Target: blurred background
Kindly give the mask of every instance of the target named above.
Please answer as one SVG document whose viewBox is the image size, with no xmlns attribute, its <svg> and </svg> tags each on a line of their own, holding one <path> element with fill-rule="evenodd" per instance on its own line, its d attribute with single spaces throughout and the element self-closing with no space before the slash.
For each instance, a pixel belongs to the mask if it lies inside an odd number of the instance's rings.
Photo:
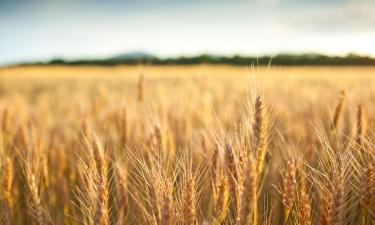
<svg viewBox="0 0 375 225">
<path fill-rule="evenodd" d="M 106 1 L 90 0 L 0 0 L 0 64 L 4 65 L 23 62 L 74 61 L 81 60 L 86 61 L 115 59 L 121 61 L 157 58 L 161 60 L 172 59 L 182 56 L 189 57 L 205 55 L 207 59 L 195 58 L 196 61 L 220 59 L 237 55 L 259 58 L 266 56 L 275 58 L 277 64 L 277 55 L 281 54 L 289 56 L 308 54 L 307 60 L 322 55 L 357 58 L 359 55 L 372 64 L 366 56 L 375 57 L 375 45 L 371 43 L 375 38 L 375 1 L 371 0 L 219 0 L 194 0 L 186 1 L 178 0 L 130 1 L 110 0 Z M 292 59 L 284 59 L 283 64 L 295 64 Z"/>
</svg>

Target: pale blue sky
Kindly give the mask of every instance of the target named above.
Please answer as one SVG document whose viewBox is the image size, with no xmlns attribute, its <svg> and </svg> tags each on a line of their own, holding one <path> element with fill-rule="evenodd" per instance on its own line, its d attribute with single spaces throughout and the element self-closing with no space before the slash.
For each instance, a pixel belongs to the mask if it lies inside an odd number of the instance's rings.
<svg viewBox="0 0 375 225">
<path fill-rule="evenodd" d="M 131 51 L 146 51 L 161 56 L 188 55 L 204 53 L 261 55 L 288 52 L 296 53 L 313 52 L 344 55 L 350 52 L 375 56 L 375 0 L 192 0 L 188 1 L 176 0 L 127 0 L 123 1 L 113 0 L 0 0 L 0 63 L 9 63 L 27 60 L 44 60 L 56 57 L 75 58 L 86 57 L 106 57 L 114 54 Z"/>
</svg>

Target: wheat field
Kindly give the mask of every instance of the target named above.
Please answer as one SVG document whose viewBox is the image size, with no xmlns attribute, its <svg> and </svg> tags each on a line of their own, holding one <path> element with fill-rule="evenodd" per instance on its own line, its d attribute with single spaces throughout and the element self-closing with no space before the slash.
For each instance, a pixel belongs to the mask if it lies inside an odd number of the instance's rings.
<svg viewBox="0 0 375 225">
<path fill-rule="evenodd" d="M 36 66 L 0 68 L 0 224 L 59 225 L 65 224 L 110 225 L 231 225 L 345 225 L 367 225 L 375 223 L 375 160 L 373 131 L 375 119 L 372 113 L 375 109 L 375 67 L 242 67 L 201 65 L 197 66 L 127 66 L 105 67 L 83 66 Z"/>
</svg>

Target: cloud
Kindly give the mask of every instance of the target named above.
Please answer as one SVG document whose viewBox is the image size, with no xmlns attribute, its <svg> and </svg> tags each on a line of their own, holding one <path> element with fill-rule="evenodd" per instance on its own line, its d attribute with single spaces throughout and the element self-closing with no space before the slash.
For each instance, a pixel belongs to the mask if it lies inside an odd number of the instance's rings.
<svg viewBox="0 0 375 225">
<path fill-rule="evenodd" d="M 281 0 L 255 0 L 258 5 L 261 6 L 269 7 L 272 6 L 276 6 L 280 4 L 281 2 Z"/>
<path fill-rule="evenodd" d="M 287 21 L 285 21 L 301 31 L 318 32 L 325 32 L 326 34 L 333 33 L 353 33 L 360 32 L 358 33 L 375 32 L 375 14 L 373 10 L 375 9 L 375 1 L 369 0 L 355 0 L 343 2 L 341 4 L 328 7 L 317 7 L 310 9 L 304 9 L 297 12 L 292 11 L 290 15 L 286 15 Z"/>
</svg>

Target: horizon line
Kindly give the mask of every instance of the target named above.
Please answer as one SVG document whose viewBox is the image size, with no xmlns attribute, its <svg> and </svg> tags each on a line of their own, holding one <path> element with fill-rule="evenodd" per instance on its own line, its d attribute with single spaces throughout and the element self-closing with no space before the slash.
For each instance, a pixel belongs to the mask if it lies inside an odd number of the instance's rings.
<svg viewBox="0 0 375 225">
<path fill-rule="evenodd" d="M 39 63 L 47 63 L 51 62 L 55 60 L 62 60 L 67 62 L 82 61 L 87 61 L 91 60 L 95 61 L 108 60 L 112 58 L 117 57 L 121 55 L 140 54 L 148 55 L 155 58 L 162 60 L 170 59 L 187 58 L 192 58 L 206 55 L 210 56 L 227 57 L 232 57 L 236 56 L 245 57 L 257 58 L 268 57 L 272 58 L 277 56 L 284 55 L 300 56 L 309 55 L 317 55 L 329 57 L 347 57 L 351 55 L 360 57 L 364 58 L 368 58 L 375 59 L 375 54 L 370 54 L 360 53 L 353 51 L 349 51 L 345 53 L 337 54 L 329 53 L 325 53 L 317 51 L 286 51 L 274 53 L 249 53 L 241 52 L 225 53 L 221 53 L 210 51 L 203 51 L 195 53 L 179 53 L 167 55 L 159 54 L 155 53 L 151 51 L 137 50 L 132 51 L 125 51 L 109 54 L 93 56 L 81 55 L 83 56 L 61 56 L 57 55 L 48 57 L 31 59 L 10 60 L 7 62 L 0 62 L 0 66 L 3 67 L 18 65 L 23 65 Z"/>
</svg>

